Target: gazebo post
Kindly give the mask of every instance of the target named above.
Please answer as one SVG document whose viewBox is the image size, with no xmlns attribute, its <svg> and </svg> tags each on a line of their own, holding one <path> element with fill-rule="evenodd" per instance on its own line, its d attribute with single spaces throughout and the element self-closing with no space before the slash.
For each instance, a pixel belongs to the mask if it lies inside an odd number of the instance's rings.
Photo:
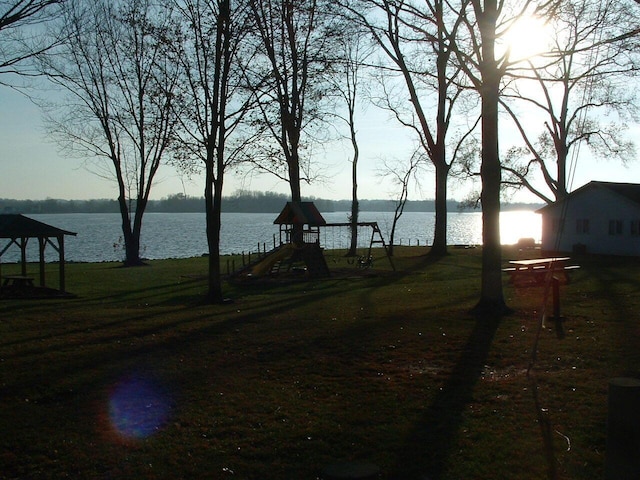
<svg viewBox="0 0 640 480">
<path fill-rule="evenodd" d="M 28 239 L 29 238 L 22 237 L 21 240 L 20 244 L 21 254 L 21 273 L 22 277 L 27 275 L 26 262 L 26 250 Z"/>
<path fill-rule="evenodd" d="M 2 277 L 1 272 L 2 260 L 2 256 L 8 249 L 14 243 L 15 243 L 14 239 L 11 239 L 11 240 L 4 248 L 0 250 L 0 280 Z"/>
<path fill-rule="evenodd" d="M 66 292 L 65 287 L 65 271 L 64 248 L 64 235 L 60 235 L 57 237 L 59 246 L 59 274 L 60 278 L 59 282 L 60 286 L 59 287 L 61 292 Z"/>
<path fill-rule="evenodd" d="M 39 261 L 40 275 L 40 279 L 39 283 L 41 287 L 45 287 L 45 255 L 44 253 L 46 245 L 46 238 L 38 237 L 39 245 Z"/>
</svg>

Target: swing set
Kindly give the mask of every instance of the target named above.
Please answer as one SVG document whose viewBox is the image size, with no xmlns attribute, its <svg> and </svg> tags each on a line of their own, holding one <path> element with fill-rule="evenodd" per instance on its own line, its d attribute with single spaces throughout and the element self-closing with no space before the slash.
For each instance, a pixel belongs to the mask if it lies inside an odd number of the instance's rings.
<svg viewBox="0 0 640 480">
<path fill-rule="evenodd" d="M 371 228 L 371 234 L 366 254 L 357 257 L 357 264 L 359 268 L 368 268 L 372 266 L 373 261 L 372 250 L 374 245 L 381 245 L 392 268 L 395 272 L 395 266 L 386 243 L 377 222 L 357 222 L 357 228 L 366 227 Z M 320 226 L 323 228 L 327 227 L 348 228 L 352 228 L 352 223 L 327 223 Z M 351 262 L 347 261 L 352 264 L 356 262 L 355 257 Z M 326 243 L 326 234 L 325 236 L 325 245 Z M 332 248 L 335 249 L 335 244 Z"/>
<path fill-rule="evenodd" d="M 326 244 L 326 227 L 337 228 L 352 227 L 352 223 L 327 223 L 315 206 L 312 202 L 287 202 L 283 210 L 273 222 L 279 226 L 280 234 L 280 245 L 276 245 L 275 235 L 273 250 L 259 254 L 257 260 L 246 265 L 234 273 L 234 277 L 242 278 L 259 277 L 270 275 L 277 275 L 283 268 L 287 272 L 294 272 L 304 271 L 307 276 L 314 278 L 330 276 L 330 271 L 326 261 L 321 243 L 321 229 L 325 228 L 323 232 Z M 395 267 L 377 222 L 358 222 L 356 227 L 371 228 L 371 234 L 366 254 L 359 257 L 357 261 L 359 268 L 370 268 L 373 262 L 372 251 L 374 244 L 381 244 L 392 268 L 395 272 Z M 351 264 L 355 263 L 355 257 L 352 262 L 347 261 Z M 298 265 L 304 263 L 304 268 Z"/>
<path fill-rule="evenodd" d="M 274 220 L 274 224 L 280 225 L 280 245 L 293 245 L 293 261 L 301 256 L 304 258 L 308 272 L 315 272 L 315 276 L 328 274 L 328 269 L 320 245 L 321 229 L 324 229 L 325 247 L 327 227 L 336 228 L 352 228 L 352 223 L 327 223 L 315 206 L 312 202 L 287 202 L 279 216 Z M 393 271 L 395 267 L 390 254 L 377 222 L 358 222 L 357 227 L 371 228 L 371 234 L 366 254 L 359 257 L 357 261 L 359 268 L 368 268 L 372 266 L 373 259 L 372 252 L 374 244 L 382 245 Z"/>
</svg>

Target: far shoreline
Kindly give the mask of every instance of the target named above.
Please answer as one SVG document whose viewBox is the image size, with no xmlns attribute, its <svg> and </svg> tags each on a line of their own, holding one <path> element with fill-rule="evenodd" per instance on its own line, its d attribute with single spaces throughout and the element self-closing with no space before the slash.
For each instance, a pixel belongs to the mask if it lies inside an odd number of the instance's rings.
<svg viewBox="0 0 640 480">
<path fill-rule="evenodd" d="M 20 200 L 0 198 L 0 213 L 9 214 L 68 214 L 77 213 L 90 214 L 119 213 L 118 202 L 114 199 L 68 200 L 64 199 Z M 278 214 L 289 200 L 288 195 L 267 193 L 260 193 L 236 195 L 223 198 L 222 213 L 261 213 Z M 205 203 L 203 197 L 190 197 L 179 194 L 156 200 L 150 200 L 145 213 L 205 213 Z M 351 200 L 331 200 L 310 198 L 303 201 L 312 201 L 321 213 L 351 212 Z M 359 212 L 395 212 L 396 201 L 388 199 L 359 199 Z M 435 201 L 431 199 L 425 200 L 408 200 L 403 208 L 405 212 L 435 213 Z M 534 211 L 544 206 L 542 203 L 506 202 L 501 207 L 502 211 Z M 448 213 L 461 212 L 478 212 L 482 209 L 463 201 L 449 200 L 447 204 Z"/>
</svg>

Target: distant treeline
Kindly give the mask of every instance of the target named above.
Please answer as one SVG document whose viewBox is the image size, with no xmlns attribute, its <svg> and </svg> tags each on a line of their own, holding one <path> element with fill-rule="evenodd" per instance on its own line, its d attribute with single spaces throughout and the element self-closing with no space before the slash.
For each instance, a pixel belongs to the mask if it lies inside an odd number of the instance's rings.
<svg viewBox="0 0 640 480">
<path fill-rule="evenodd" d="M 0 213 L 42 214 L 69 213 L 119 213 L 118 201 L 106 199 L 84 200 L 63 200 L 57 199 L 35 200 L 22 200 L 0 199 Z M 240 192 L 224 198 L 223 203 L 223 213 L 279 213 L 290 198 L 284 194 L 265 192 Z M 186 196 L 182 194 L 175 194 L 159 200 L 150 200 L 146 212 L 188 213 L 205 211 L 203 198 Z M 309 198 L 305 201 L 313 201 L 321 213 L 351 211 L 351 200 L 330 200 Z M 395 202 L 391 200 L 359 200 L 360 210 L 375 212 L 395 210 Z M 419 212 L 427 212 L 434 211 L 434 200 L 421 200 L 419 201 L 407 201 L 404 211 Z M 543 206 L 538 204 L 518 203 L 509 203 L 502 208 L 510 210 L 521 209 L 531 210 Z M 472 210 L 463 204 L 453 200 L 448 202 L 448 211 Z"/>
</svg>

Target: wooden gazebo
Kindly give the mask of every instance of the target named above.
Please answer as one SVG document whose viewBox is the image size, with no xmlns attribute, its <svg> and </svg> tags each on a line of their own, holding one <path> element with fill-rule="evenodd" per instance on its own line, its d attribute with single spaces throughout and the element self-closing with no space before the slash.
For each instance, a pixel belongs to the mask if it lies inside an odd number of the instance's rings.
<svg viewBox="0 0 640 480">
<path fill-rule="evenodd" d="M 75 237 L 76 233 L 63 230 L 19 214 L 0 214 L 0 240 L 9 240 L 5 246 L 0 245 L 0 275 L 1 273 L 2 256 L 12 245 L 16 245 L 21 251 L 21 275 L 24 281 L 28 281 L 27 272 L 27 246 L 30 239 L 37 239 L 39 247 L 39 285 L 45 288 L 45 250 L 47 245 L 51 245 L 59 254 L 59 290 L 65 293 L 65 262 L 64 237 L 69 234 Z M 10 280 L 20 280 L 19 275 L 12 278 L 4 277 L 3 285 Z"/>
</svg>

